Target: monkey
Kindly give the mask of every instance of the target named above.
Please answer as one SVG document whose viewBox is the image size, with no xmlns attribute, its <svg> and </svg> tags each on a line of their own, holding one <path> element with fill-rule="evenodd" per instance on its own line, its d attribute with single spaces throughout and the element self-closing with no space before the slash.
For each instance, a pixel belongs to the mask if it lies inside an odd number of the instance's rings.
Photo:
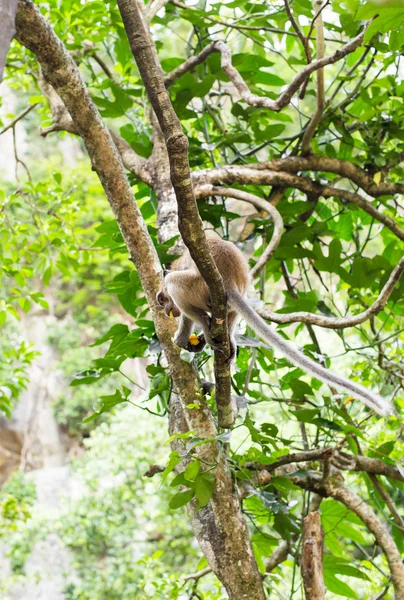
<svg viewBox="0 0 404 600">
<path fill-rule="evenodd" d="M 226 241 L 213 232 L 206 232 L 208 245 L 213 259 L 222 277 L 228 304 L 228 323 L 230 350 L 229 363 L 233 360 L 236 354 L 236 346 L 234 331 L 239 314 L 252 329 L 264 342 L 280 351 L 291 363 L 323 382 L 361 400 L 366 405 L 382 416 L 394 413 L 389 401 L 372 392 L 361 385 L 330 371 L 306 356 L 281 336 L 261 318 L 245 298 L 249 283 L 249 273 L 248 262 L 241 250 L 231 242 Z M 208 287 L 187 249 L 184 254 L 172 264 L 156 297 L 157 303 L 164 308 L 166 315 L 181 318 L 174 339 L 175 344 L 192 352 L 201 352 L 207 342 L 215 349 L 215 341 L 210 337 L 211 307 Z M 191 336 L 195 322 L 204 332 L 198 336 Z"/>
</svg>

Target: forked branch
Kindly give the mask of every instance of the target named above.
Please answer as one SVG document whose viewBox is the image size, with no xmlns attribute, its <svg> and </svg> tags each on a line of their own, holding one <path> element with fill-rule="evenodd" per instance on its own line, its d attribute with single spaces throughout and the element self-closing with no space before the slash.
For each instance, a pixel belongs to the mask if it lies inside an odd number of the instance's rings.
<svg viewBox="0 0 404 600">
<path fill-rule="evenodd" d="M 208 286 L 212 305 L 212 318 L 211 335 L 219 347 L 214 351 L 215 359 L 216 398 L 218 410 L 218 420 L 221 427 L 229 428 L 233 425 L 235 418 L 231 402 L 230 368 L 227 360 L 230 354 L 227 323 L 227 303 L 222 279 L 209 250 L 194 194 L 188 159 L 188 140 L 182 130 L 181 124 L 174 110 L 167 92 L 162 71 L 145 26 L 136 0 L 118 0 L 118 4 L 131 48 L 150 101 L 164 136 L 170 163 L 171 180 L 176 194 L 178 209 L 179 228 L 183 239 L 191 255 Z"/>
</svg>

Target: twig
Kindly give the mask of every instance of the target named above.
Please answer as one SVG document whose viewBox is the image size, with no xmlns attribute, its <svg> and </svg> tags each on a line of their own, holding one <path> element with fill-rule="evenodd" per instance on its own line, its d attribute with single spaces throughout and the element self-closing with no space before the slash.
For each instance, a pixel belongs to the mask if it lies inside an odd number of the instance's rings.
<svg viewBox="0 0 404 600">
<path fill-rule="evenodd" d="M 273 570 L 280 564 L 285 561 L 288 555 L 290 550 L 290 546 L 288 541 L 282 540 L 278 546 L 272 553 L 265 562 L 265 567 L 266 573 L 270 573 Z"/>
<path fill-rule="evenodd" d="M 369 474 L 369 478 L 370 478 L 373 484 L 388 508 L 392 516 L 395 523 L 401 530 L 404 535 L 404 521 L 398 511 L 392 499 L 385 488 L 374 474 Z"/>
<path fill-rule="evenodd" d="M 308 126 L 307 127 L 303 136 L 302 143 L 302 154 L 306 154 L 310 152 L 312 138 L 317 127 L 321 120 L 325 105 L 324 84 L 324 70 L 322 68 L 317 71 L 317 107 Z M 324 29 L 321 8 L 322 10 L 322 0 L 313 0 L 313 8 L 314 10 L 318 9 L 316 21 L 316 34 L 317 60 L 323 59 L 324 55 Z"/>
<path fill-rule="evenodd" d="M 207 567 L 195 573 L 188 575 L 184 577 L 184 581 L 194 580 L 198 580 L 208 574 L 212 572 L 212 571 L 211 567 Z"/>
<path fill-rule="evenodd" d="M 168 0 L 153 0 L 150 2 L 145 7 L 145 11 L 144 9 L 146 19 L 149 24 L 153 18 L 161 8 L 162 8 L 170 1 Z"/>
<path fill-rule="evenodd" d="M 352 40 L 343 46 L 331 56 L 321 58 L 308 64 L 294 79 L 286 88 L 284 92 L 274 101 L 264 96 L 259 96 L 250 92 L 248 87 L 240 73 L 232 66 L 232 57 L 230 48 L 222 41 L 218 41 L 208 46 L 198 55 L 189 59 L 183 64 L 165 77 L 166 84 L 169 85 L 177 78 L 204 60 L 211 53 L 216 51 L 221 53 L 221 65 L 223 70 L 230 79 L 244 101 L 251 106 L 262 107 L 277 112 L 289 104 L 294 94 L 306 80 L 309 75 L 315 71 L 329 64 L 333 64 L 352 52 L 362 43 L 365 30 Z"/>
<path fill-rule="evenodd" d="M 0 135 L 4 134 L 7 131 L 11 128 L 14 128 L 15 124 L 23 118 L 28 114 L 41 103 L 37 102 L 27 107 L 20 113 L 7 125 L 0 131 Z"/>
</svg>

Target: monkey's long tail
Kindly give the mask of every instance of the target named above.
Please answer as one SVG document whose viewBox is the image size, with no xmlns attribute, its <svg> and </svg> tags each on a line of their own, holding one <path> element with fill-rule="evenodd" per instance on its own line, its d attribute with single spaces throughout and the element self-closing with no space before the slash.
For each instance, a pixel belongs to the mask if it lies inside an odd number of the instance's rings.
<svg viewBox="0 0 404 600">
<path fill-rule="evenodd" d="M 237 310 L 237 311 L 261 338 L 270 345 L 275 347 L 293 363 L 323 382 L 345 392 L 361 401 L 380 415 L 386 415 L 393 414 L 394 410 L 390 402 L 378 395 L 373 393 L 364 387 L 350 380 L 336 374 L 323 367 L 305 355 L 282 337 L 270 327 L 266 323 L 248 303 L 238 291 L 228 291 L 228 300 L 231 306 Z"/>
</svg>

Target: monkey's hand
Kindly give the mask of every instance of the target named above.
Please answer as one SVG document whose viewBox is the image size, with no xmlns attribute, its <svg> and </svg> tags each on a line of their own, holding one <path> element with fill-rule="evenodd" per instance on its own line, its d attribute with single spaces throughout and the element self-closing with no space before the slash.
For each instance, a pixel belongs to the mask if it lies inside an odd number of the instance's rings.
<svg viewBox="0 0 404 600">
<path fill-rule="evenodd" d="M 205 338 L 202 332 L 197 336 L 193 334 L 188 337 L 181 335 L 179 331 L 174 337 L 174 342 L 175 344 L 191 353 L 197 353 L 201 352 L 204 348 L 206 344 Z"/>
<path fill-rule="evenodd" d="M 194 334 L 191 335 L 188 340 L 188 348 L 187 348 L 189 352 L 197 353 L 201 352 L 204 348 L 206 344 L 205 336 L 201 332 L 198 336 Z"/>
</svg>

